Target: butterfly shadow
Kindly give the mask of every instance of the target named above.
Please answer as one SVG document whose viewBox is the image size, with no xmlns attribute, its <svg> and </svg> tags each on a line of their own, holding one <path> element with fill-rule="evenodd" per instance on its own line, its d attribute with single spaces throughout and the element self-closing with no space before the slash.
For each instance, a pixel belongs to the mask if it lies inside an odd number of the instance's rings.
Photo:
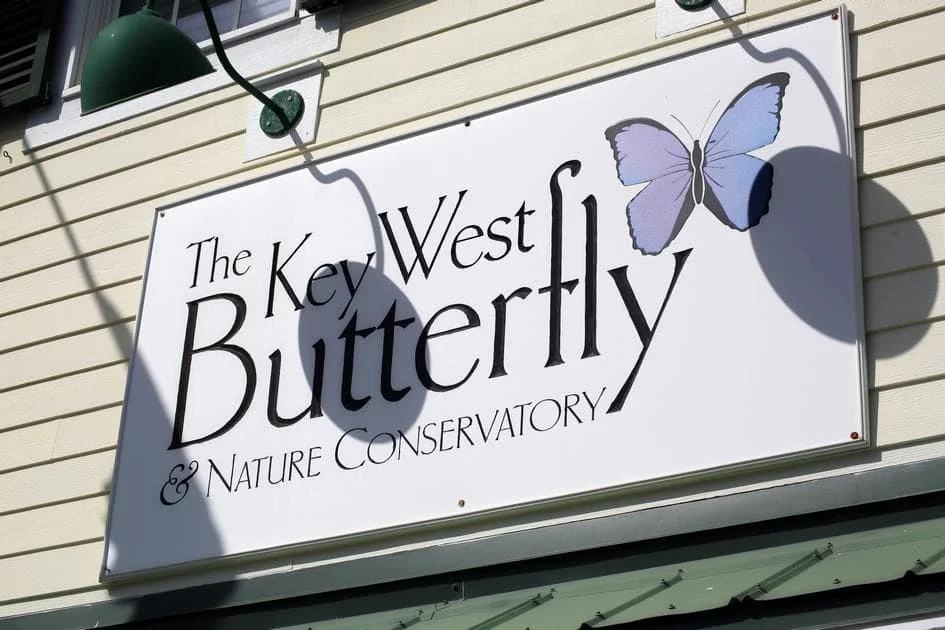
<svg viewBox="0 0 945 630">
<path fill-rule="evenodd" d="M 939 276 L 928 240 L 906 205 L 875 180 L 863 180 L 859 187 L 860 222 L 846 211 L 851 193 L 842 182 L 849 181 L 852 165 L 849 157 L 817 147 L 799 147 L 786 150 L 769 159 L 776 172 L 771 211 L 750 233 L 756 256 L 771 286 L 787 306 L 808 325 L 829 336 L 843 341 L 854 342 L 856 327 L 850 325 L 849 314 L 857 311 L 847 267 L 840 258 L 850 255 L 839 239 L 854 230 L 860 230 L 862 274 L 853 284 L 861 279 L 871 374 L 876 361 L 903 354 L 920 342 L 927 333 L 930 325 L 924 322 L 931 312 L 938 292 Z M 877 226 L 862 228 L 861 222 Z"/>
</svg>

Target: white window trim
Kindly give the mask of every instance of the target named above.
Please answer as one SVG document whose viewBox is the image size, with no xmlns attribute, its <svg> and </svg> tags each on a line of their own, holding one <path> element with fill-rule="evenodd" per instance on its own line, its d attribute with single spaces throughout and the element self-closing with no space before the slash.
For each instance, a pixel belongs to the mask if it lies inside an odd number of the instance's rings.
<svg viewBox="0 0 945 630">
<path fill-rule="evenodd" d="M 80 75 L 86 52 L 94 39 L 100 31 L 118 16 L 120 0 L 101 0 L 101 2 L 89 2 L 86 6 L 86 13 L 81 39 L 74 48 L 73 53 L 70 57 L 66 81 L 62 94 L 63 99 L 77 98 L 81 95 Z M 243 27 L 220 34 L 220 40 L 228 49 L 237 42 L 250 39 L 266 31 L 290 25 L 298 16 L 298 0 L 284 0 L 286 8 L 278 14 Z M 197 43 L 199 49 L 206 55 L 213 54 L 213 44 L 209 38 Z"/>
<path fill-rule="evenodd" d="M 56 64 L 53 84 L 61 87 L 49 106 L 35 111 L 30 116 L 24 137 L 26 150 L 36 149 L 209 92 L 232 83 L 232 79 L 223 71 L 215 54 L 209 52 L 206 56 L 216 71 L 182 84 L 147 94 L 87 115 L 81 115 L 80 89 L 67 89 L 81 55 L 79 46 L 88 44 L 98 31 L 94 20 L 115 13 L 116 0 L 70 0 L 64 16 L 63 40 Z M 309 61 L 337 49 L 339 42 L 340 10 L 321 11 L 316 15 L 278 15 L 225 36 L 227 55 L 238 72 L 250 80 Z"/>
</svg>

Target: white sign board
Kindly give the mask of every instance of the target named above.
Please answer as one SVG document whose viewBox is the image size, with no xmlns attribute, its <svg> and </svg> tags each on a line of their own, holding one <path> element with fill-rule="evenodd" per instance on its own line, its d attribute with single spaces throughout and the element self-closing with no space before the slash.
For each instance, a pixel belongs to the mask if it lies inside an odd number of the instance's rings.
<svg viewBox="0 0 945 630">
<path fill-rule="evenodd" d="M 827 15 L 483 116 L 161 209 L 157 212 L 124 413 L 105 562 L 106 576 L 401 529 L 727 468 L 865 444 L 862 326 L 844 22 Z"/>
</svg>

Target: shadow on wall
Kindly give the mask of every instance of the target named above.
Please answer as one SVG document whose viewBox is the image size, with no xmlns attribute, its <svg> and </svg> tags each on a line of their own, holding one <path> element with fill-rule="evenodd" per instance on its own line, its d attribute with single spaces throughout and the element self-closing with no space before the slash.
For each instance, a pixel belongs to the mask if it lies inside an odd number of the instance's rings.
<svg viewBox="0 0 945 630">
<path fill-rule="evenodd" d="M 773 212 L 759 224 L 771 222 L 770 228 L 751 231 L 758 258 L 773 288 L 785 303 L 809 325 L 830 336 L 844 338 L 840 311 L 847 298 L 833 292 L 843 279 L 826 269 L 815 286 L 806 286 L 796 281 L 790 269 L 809 265 L 808 255 L 831 254 L 831 244 L 822 234 L 796 233 L 807 222 L 795 221 L 793 234 L 788 227 L 778 228 L 778 212 Z M 910 290 L 896 295 L 886 294 L 867 283 L 864 299 L 867 329 L 872 331 L 893 325 L 906 325 L 923 321 L 930 313 L 938 292 L 939 273 L 937 268 L 928 266 L 933 261 L 930 245 L 917 223 L 907 220 L 899 223 L 892 246 L 908 253 L 908 266 L 893 266 L 891 271 L 918 268 L 910 282 Z M 852 166 L 844 155 L 809 147 L 783 151 L 770 160 L 775 169 L 775 192 L 779 176 L 803 183 L 802 193 L 809 202 L 787 210 L 822 220 L 817 214 L 830 210 L 842 192 L 831 186 L 831 178 L 848 178 Z M 765 65 L 788 59 L 795 62 L 808 74 L 820 92 L 833 120 L 839 147 L 846 149 L 847 139 L 842 112 L 844 105 L 835 101 L 822 73 L 803 55 L 791 47 L 762 52 L 747 38 L 736 39 L 747 56 Z M 869 347 L 868 367 L 872 375 L 876 360 L 903 354 L 919 343 L 928 331 L 928 326 L 910 326 L 884 338 L 884 344 Z M 867 197 L 872 207 L 882 208 L 884 216 L 892 220 L 911 217 L 909 211 L 895 196 L 871 180 L 862 180 L 858 182 L 860 206 Z M 864 263 L 890 254 L 864 241 L 862 254 Z M 710 4 L 735 39 L 744 33 L 733 19 L 723 15 L 718 7 Z M 828 219 L 833 228 L 843 229 L 837 222 L 846 220 L 839 214 Z M 856 50 L 851 46 L 851 74 L 856 65 Z M 864 277 L 872 276 L 871 265 L 863 264 Z M 862 148 L 856 147 L 858 158 L 862 162 Z M 877 316 L 877 305 L 882 305 L 883 314 Z M 851 11 L 848 15 L 851 25 L 855 17 Z"/>
<path fill-rule="evenodd" d="M 852 166 L 846 156 L 815 147 L 800 147 L 783 151 L 768 161 L 774 166 L 775 178 L 771 210 L 750 233 L 757 258 L 771 286 L 783 301 L 806 323 L 824 334 L 842 341 L 853 341 L 852 331 L 856 330 L 846 318 L 853 310 L 855 296 L 849 290 L 851 280 L 842 273 L 843 265 L 825 265 L 813 270 L 814 261 L 828 261 L 835 257 L 846 255 L 833 240 L 837 234 L 850 234 L 859 228 L 845 210 L 852 192 L 835 183 L 849 178 Z M 871 330 L 884 327 L 875 314 L 880 308 L 888 314 L 879 317 L 895 324 L 921 322 L 930 312 L 938 291 L 938 270 L 933 267 L 924 267 L 907 295 L 898 296 L 867 292 L 865 297 L 867 326 Z M 915 221 L 904 221 L 897 225 L 896 247 L 908 250 L 911 265 L 924 265 L 932 261 L 931 246 Z M 909 211 L 900 201 L 879 185 L 867 180 L 861 191 L 862 196 L 869 196 L 871 205 L 881 205 L 886 216 L 908 218 Z M 895 343 L 883 345 L 870 359 L 885 358 L 906 352 L 920 341 L 926 332 L 923 327 L 911 326 L 895 337 Z M 779 181 L 793 183 L 792 198 L 792 207 L 777 207 Z M 869 261 L 890 255 L 864 244 L 864 276 L 878 265 Z M 817 282 L 811 283 L 800 278 L 815 278 Z M 890 314 L 890 310 L 900 311 L 900 317 Z M 821 227 L 816 231 L 808 228 L 815 225 Z"/>
<path fill-rule="evenodd" d="M 67 222 L 65 214 L 55 192 L 51 188 L 48 178 L 41 163 L 35 163 L 31 166 L 35 171 L 59 221 L 72 253 L 79 267 L 86 286 L 95 302 L 103 322 L 119 322 L 123 317 L 108 298 L 97 286 L 87 258 L 81 249 L 71 225 Z M 221 546 L 218 533 L 202 502 L 194 502 L 193 519 L 189 524 L 187 535 L 197 537 L 209 553 L 219 553 Z M 131 612 L 116 611 L 120 618 L 115 621 L 133 621 L 167 614 L 167 601 L 159 597 L 134 598 L 130 603 Z M 194 610 L 212 607 L 227 600 L 233 589 L 232 583 L 218 583 L 202 588 L 201 602 Z M 134 342 L 126 326 L 114 324 L 108 328 L 112 336 L 112 341 L 123 358 L 130 359 L 133 353 Z M 112 543 L 120 554 L 120 549 L 147 544 L 142 541 L 113 539 Z M 156 406 L 160 408 L 150 378 L 145 377 L 146 387 Z M 171 419 L 167 417 L 167 426 L 163 435 L 170 436 Z"/>
</svg>

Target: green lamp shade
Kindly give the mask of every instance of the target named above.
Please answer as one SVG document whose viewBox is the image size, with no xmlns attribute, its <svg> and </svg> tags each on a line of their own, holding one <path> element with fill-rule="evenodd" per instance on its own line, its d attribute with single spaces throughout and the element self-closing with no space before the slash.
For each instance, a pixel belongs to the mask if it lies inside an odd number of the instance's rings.
<svg viewBox="0 0 945 630">
<path fill-rule="evenodd" d="M 150 92 L 172 86 L 212 72 L 213 68 L 192 40 L 153 10 L 143 9 L 135 13 L 125 16 L 109 24 L 94 40 L 86 57 L 81 80 L 81 107 L 83 115 Z"/>
</svg>

